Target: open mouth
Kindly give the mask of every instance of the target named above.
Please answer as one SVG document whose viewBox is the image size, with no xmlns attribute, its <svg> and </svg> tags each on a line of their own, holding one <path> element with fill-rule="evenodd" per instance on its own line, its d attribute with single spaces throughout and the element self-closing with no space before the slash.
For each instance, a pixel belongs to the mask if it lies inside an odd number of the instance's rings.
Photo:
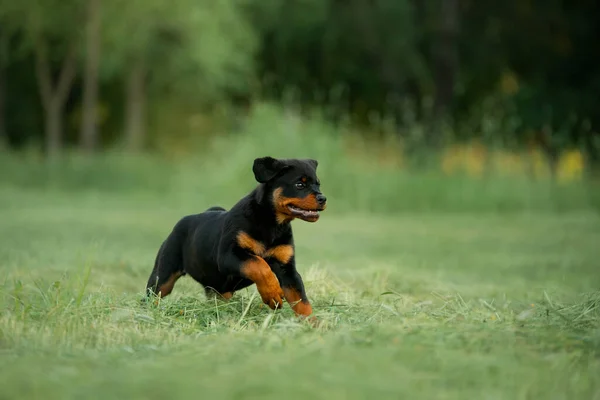
<svg viewBox="0 0 600 400">
<path fill-rule="evenodd" d="M 320 214 L 319 210 L 308 210 L 297 207 L 292 205 L 287 205 L 288 208 L 292 214 L 293 215 L 299 217 L 303 219 L 318 219 L 320 215 Z"/>
</svg>

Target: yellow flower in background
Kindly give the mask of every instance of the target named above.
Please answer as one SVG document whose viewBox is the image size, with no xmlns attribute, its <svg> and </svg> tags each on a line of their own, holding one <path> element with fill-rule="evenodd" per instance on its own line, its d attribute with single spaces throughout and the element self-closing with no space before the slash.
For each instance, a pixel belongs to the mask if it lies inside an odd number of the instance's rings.
<svg viewBox="0 0 600 400">
<path fill-rule="evenodd" d="M 493 162 L 494 170 L 501 175 L 522 175 L 525 171 L 525 163 L 523 159 L 520 155 L 511 152 L 503 151 L 497 151 L 494 156 Z"/>
<path fill-rule="evenodd" d="M 549 160 L 541 149 L 533 149 L 528 154 L 508 151 L 491 151 L 482 144 L 476 142 L 469 145 L 453 145 L 443 151 L 440 166 L 444 174 L 449 175 L 462 172 L 472 177 L 482 177 L 486 170 L 486 166 L 489 160 L 494 172 L 503 176 L 516 176 L 531 175 L 536 178 L 549 178 L 551 174 Z M 557 179 L 562 182 L 567 182 L 580 179 L 584 176 L 585 164 L 583 154 L 577 150 L 568 150 L 561 155 L 557 168 Z"/>
<path fill-rule="evenodd" d="M 550 168 L 549 163 L 547 158 L 544 154 L 540 149 L 535 149 L 530 152 L 530 161 L 533 173 L 536 178 L 548 178 L 550 175 Z"/>
<path fill-rule="evenodd" d="M 454 173 L 459 167 L 462 152 L 462 148 L 458 145 L 453 145 L 443 151 L 442 160 L 441 164 L 442 170 L 446 175 L 450 175 Z"/>
<path fill-rule="evenodd" d="M 467 147 L 467 152 L 464 160 L 466 164 L 466 169 L 469 175 L 479 177 L 483 176 L 485 171 L 486 161 L 488 156 L 488 152 L 486 147 L 480 143 L 475 142 L 473 145 Z"/>
<path fill-rule="evenodd" d="M 519 83 L 517 78 L 515 74 L 509 71 L 510 72 L 505 72 L 501 78 L 500 85 L 501 90 L 504 94 L 511 95 L 516 94 L 519 90 Z"/>
<path fill-rule="evenodd" d="M 557 168 L 557 179 L 561 182 L 567 182 L 581 179 L 583 176 L 585 167 L 585 163 L 583 155 L 579 150 L 570 150 L 561 154 Z"/>
<path fill-rule="evenodd" d="M 488 152 L 486 147 L 479 143 L 475 143 L 470 145 L 457 145 L 451 146 L 442 153 L 441 166 L 442 170 L 447 176 L 457 172 L 464 172 L 470 176 L 481 177 L 485 170 L 486 160 L 488 156 Z"/>
<path fill-rule="evenodd" d="M 402 144 L 396 141 L 387 141 L 385 144 L 374 149 L 375 157 L 378 161 L 381 166 L 392 168 L 397 168 L 402 169 L 405 165 L 405 152 Z"/>
</svg>

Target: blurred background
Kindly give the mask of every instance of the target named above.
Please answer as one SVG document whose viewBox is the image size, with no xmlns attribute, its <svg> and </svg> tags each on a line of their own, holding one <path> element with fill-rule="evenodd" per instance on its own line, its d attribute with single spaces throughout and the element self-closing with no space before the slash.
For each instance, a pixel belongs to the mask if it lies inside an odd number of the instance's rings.
<svg viewBox="0 0 600 400">
<path fill-rule="evenodd" d="M 324 187 L 339 211 L 361 209 L 369 212 L 407 210 L 556 210 L 597 208 L 599 201 L 596 173 L 600 157 L 600 55 L 594 44 L 600 36 L 600 3 L 596 1 L 510 0 L 505 2 L 461 0 L 220 0 L 216 1 L 112 0 L 1 0 L 0 5 L 0 143 L 3 186 L 163 195 L 203 202 L 232 201 L 254 185 L 250 173 L 251 161 L 260 156 L 318 158 Z"/>
</svg>

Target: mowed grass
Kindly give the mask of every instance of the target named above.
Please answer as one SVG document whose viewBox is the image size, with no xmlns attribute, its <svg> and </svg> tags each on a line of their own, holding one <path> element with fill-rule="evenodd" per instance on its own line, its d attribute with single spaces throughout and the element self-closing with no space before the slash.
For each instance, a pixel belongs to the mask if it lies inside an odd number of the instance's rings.
<svg viewBox="0 0 600 400">
<path fill-rule="evenodd" d="M 158 247 L 179 217 L 212 205 L 157 201 L 151 197 L 1 188 L 0 219 L 0 294 L 0 399 L 60 399 L 269 398 L 358 399 L 378 398 L 499 399 L 600 399 L 600 217 L 592 211 L 558 214 L 412 213 L 389 215 L 335 213 L 335 203 L 317 224 L 295 222 L 298 265 L 321 325 L 315 328 L 295 319 L 288 306 L 276 313 L 261 305 L 254 286 L 236 294 L 230 302 L 208 301 L 199 286 L 187 277 L 180 280 L 173 294 L 154 306 L 139 303 Z"/>
</svg>

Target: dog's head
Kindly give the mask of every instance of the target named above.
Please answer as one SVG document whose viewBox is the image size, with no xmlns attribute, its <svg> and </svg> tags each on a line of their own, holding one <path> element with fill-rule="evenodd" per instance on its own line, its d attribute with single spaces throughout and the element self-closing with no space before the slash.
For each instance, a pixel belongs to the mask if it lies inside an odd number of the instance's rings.
<svg viewBox="0 0 600 400">
<path fill-rule="evenodd" d="M 326 197 L 320 192 L 320 182 L 316 173 L 318 161 L 310 159 L 277 159 L 270 157 L 254 159 L 253 171 L 256 179 L 259 183 L 263 183 L 275 209 L 276 217 L 279 223 L 287 222 L 297 218 L 310 222 L 316 222 L 319 218 L 320 214 L 326 207 Z"/>
</svg>

